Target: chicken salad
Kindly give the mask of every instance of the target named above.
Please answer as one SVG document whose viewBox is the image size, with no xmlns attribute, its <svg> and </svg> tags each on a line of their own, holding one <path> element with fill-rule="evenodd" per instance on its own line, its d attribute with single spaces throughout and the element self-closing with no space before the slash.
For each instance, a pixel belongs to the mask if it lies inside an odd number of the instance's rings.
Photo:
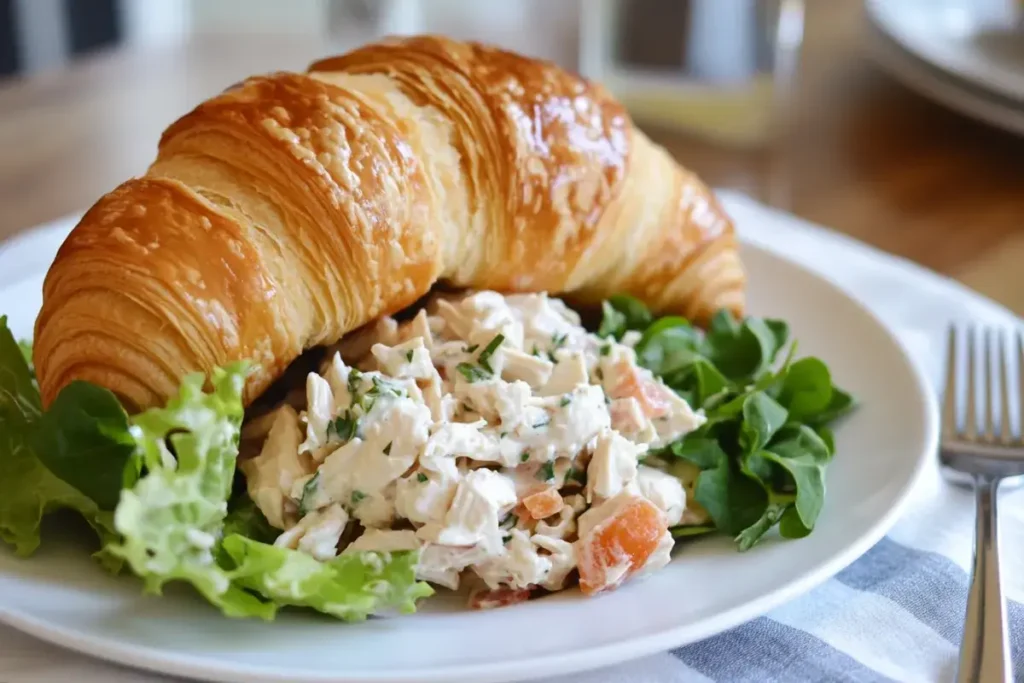
<svg viewBox="0 0 1024 683">
<path fill-rule="evenodd" d="M 110 392 L 85 382 L 70 384 L 44 412 L 26 356 L 0 323 L 0 390 L 13 401 L 0 402 L 0 427 L 6 428 L 0 459 L 0 537 L 27 555 L 39 544 L 39 518 L 52 508 L 73 508 L 94 526 L 102 543 L 97 558 L 109 569 L 130 568 L 155 593 L 168 581 L 187 581 L 227 615 L 271 618 L 282 605 L 309 607 L 345 619 L 409 610 L 437 588 L 467 591 L 471 608 L 498 607 L 574 586 L 591 596 L 665 567 L 681 538 L 725 532 L 745 551 L 774 529 L 789 539 L 810 534 L 825 498 L 824 472 L 836 449 L 829 425 L 855 407 L 853 398 L 835 386 L 825 364 L 813 357 L 797 359 L 785 322 L 719 313 L 705 331 L 676 316 L 656 318 L 637 300 L 621 295 L 603 303 L 599 327 L 588 329 L 577 312 L 550 295 L 477 291 L 433 296 L 426 305 L 399 318 L 385 316 L 327 349 L 320 364 L 278 404 L 245 416 L 240 397 L 247 368 L 240 364 L 188 379 L 167 406 L 129 417 Z"/>
</svg>

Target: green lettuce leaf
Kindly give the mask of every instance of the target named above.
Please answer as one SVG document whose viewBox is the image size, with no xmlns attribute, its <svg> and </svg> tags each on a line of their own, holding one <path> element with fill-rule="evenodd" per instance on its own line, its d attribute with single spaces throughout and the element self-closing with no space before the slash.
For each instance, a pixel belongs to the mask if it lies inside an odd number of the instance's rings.
<svg viewBox="0 0 1024 683">
<path fill-rule="evenodd" d="M 129 432 L 129 419 L 117 398 L 108 390 L 84 381 L 74 381 L 64 388 L 39 420 L 33 440 L 36 452 L 43 463 L 53 474 L 94 501 L 101 510 L 113 510 L 118 503 L 122 488 L 133 484 L 138 474 L 133 458 L 136 443 Z"/>
<path fill-rule="evenodd" d="M 222 549 L 235 565 L 230 574 L 238 584 L 255 592 L 279 606 L 288 605 L 306 607 L 349 621 L 363 620 L 369 615 L 390 610 L 406 613 L 414 612 L 417 600 L 431 596 L 434 591 L 425 583 L 416 581 L 415 572 L 419 552 L 412 551 L 389 553 L 345 553 L 327 562 L 321 562 L 304 553 L 259 542 L 236 534 L 224 537 Z"/>
<path fill-rule="evenodd" d="M 224 537 L 236 534 L 255 541 L 271 543 L 281 532 L 270 525 L 265 516 L 244 491 L 235 495 L 230 501 L 224 523 L 223 532 Z"/>
<path fill-rule="evenodd" d="M 204 377 L 200 374 L 188 376 L 165 408 L 153 408 L 135 417 L 130 430 L 146 471 L 132 487 L 124 490 L 114 515 L 114 524 L 122 539 L 108 546 L 108 552 L 123 559 L 144 582 L 147 591 L 158 594 L 166 582 L 179 579 L 190 583 L 213 604 L 232 617 L 257 616 L 268 619 L 274 615 L 275 607 L 257 598 L 232 581 L 231 574 L 217 564 L 217 547 L 223 527 L 235 468 L 243 409 L 241 397 L 246 373 L 245 364 L 239 363 L 213 371 L 211 393 L 203 392 Z"/>
<path fill-rule="evenodd" d="M 34 376 L 34 368 L 32 356 L 33 347 L 31 342 L 26 340 L 19 340 L 17 344 L 28 367 L 30 374 Z"/>
<path fill-rule="evenodd" d="M 23 347 L 17 343 L 7 326 L 5 317 L 0 316 L 0 539 L 11 545 L 19 555 L 28 556 L 40 545 L 40 527 L 43 516 L 61 509 L 70 509 L 79 512 L 96 531 L 103 543 L 115 538 L 112 515 L 99 509 L 94 501 L 54 475 L 37 456 L 33 443 L 33 437 L 42 413 L 40 395 Z"/>
</svg>

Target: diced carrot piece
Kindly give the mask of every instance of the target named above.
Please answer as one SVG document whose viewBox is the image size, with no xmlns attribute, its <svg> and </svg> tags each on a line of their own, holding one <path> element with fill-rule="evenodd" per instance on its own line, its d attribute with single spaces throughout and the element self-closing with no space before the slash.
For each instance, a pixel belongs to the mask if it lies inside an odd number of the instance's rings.
<svg viewBox="0 0 1024 683">
<path fill-rule="evenodd" d="M 614 588 L 623 580 L 643 567 L 658 545 L 667 527 L 665 518 L 659 509 L 646 499 L 638 497 L 628 502 L 610 518 L 604 521 L 578 542 L 578 565 L 581 590 L 586 596 Z"/>
<path fill-rule="evenodd" d="M 510 587 L 502 587 L 495 590 L 481 590 L 473 593 L 470 598 L 469 606 L 473 609 L 487 609 L 506 606 L 514 604 L 528 600 L 531 593 L 530 589 L 514 589 Z"/>
<path fill-rule="evenodd" d="M 670 410 L 670 405 L 665 394 L 665 388 L 654 379 L 642 377 L 638 368 L 631 366 L 627 361 L 622 361 L 615 366 L 620 379 L 613 388 L 611 398 L 633 397 L 639 401 L 642 410 L 647 417 L 653 418 L 665 415 Z"/>
<path fill-rule="evenodd" d="M 523 498 L 521 502 L 523 506 L 531 518 L 535 520 L 545 519 L 561 511 L 564 506 L 564 501 L 562 497 L 554 487 L 549 487 L 539 492 L 534 493 Z"/>
</svg>

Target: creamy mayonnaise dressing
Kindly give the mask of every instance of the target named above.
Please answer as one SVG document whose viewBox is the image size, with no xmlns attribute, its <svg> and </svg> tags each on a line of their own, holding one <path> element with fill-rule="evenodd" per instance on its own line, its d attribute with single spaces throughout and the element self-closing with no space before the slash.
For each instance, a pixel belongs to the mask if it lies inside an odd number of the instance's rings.
<svg viewBox="0 0 1024 683">
<path fill-rule="evenodd" d="M 437 297 L 411 321 L 401 324 L 388 317 L 342 341 L 318 373 L 308 374 L 302 413 L 285 404 L 264 422 L 270 425 L 261 454 L 242 463 L 251 497 L 281 534 L 275 543 L 327 560 L 339 552 L 420 550 L 419 577 L 453 589 L 469 576 L 492 591 L 560 590 L 572 572 L 583 549 L 590 556 L 613 555 L 603 573 L 610 588 L 628 576 L 655 570 L 668 562 L 673 539 L 667 529 L 687 516 L 687 496 L 679 478 L 640 463 L 647 451 L 669 444 L 702 424 L 705 418 L 635 360 L 636 335 L 627 335 L 620 344 L 585 331 L 576 312 L 544 294 L 503 295 L 487 290 L 459 297 Z M 661 513 L 656 547 L 639 567 L 617 549 L 591 549 L 598 530 L 637 497 L 651 502 Z"/>
</svg>

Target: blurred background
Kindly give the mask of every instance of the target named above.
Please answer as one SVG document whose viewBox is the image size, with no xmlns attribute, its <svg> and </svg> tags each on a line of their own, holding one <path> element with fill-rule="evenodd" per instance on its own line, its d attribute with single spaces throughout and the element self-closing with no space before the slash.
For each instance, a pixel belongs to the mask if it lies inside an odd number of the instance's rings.
<svg viewBox="0 0 1024 683">
<path fill-rule="evenodd" d="M 1024 37 L 1019 0 L 417 0 L 0 0 L 0 240 L 46 220 L 84 209 L 119 182 L 146 169 L 162 129 L 201 100 L 254 73 L 303 68 L 314 58 L 346 50 L 385 34 L 440 33 L 485 41 L 553 61 L 606 84 L 650 135 L 712 186 L 739 190 L 769 204 L 840 231 L 953 277 L 1024 313 L 1024 280 L 1017 265 L 1024 257 Z"/>
</svg>

